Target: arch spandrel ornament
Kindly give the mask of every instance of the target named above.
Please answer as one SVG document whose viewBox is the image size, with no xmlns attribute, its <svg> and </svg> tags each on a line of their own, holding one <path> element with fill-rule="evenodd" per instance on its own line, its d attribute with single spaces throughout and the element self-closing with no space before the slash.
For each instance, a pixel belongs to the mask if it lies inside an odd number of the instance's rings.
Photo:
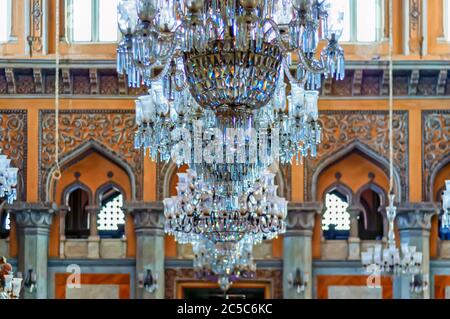
<svg viewBox="0 0 450 319">
<path fill-rule="evenodd" d="M 25 200 L 26 196 L 26 190 L 27 186 L 26 182 L 27 168 L 27 110 L 0 110 L 0 144 L 1 154 L 6 155 L 11 159 L 11 165 L 19 169 L 18 172 L 18 179 L 17 192 L 18 200 Z"/>
<path fill-rule="evenodd" d="M 426 110 L 422 112 L 422 184 L 423 182 L 422 193 L 423 199 L 430 201 L 434 200 L 434 185 L 435 179 L 440 170 L 450 163 L 450 110 Z"/>
<path fill-rule="evenodd" d="M 317 200 L 317 181 L 320 173 L 328 167 L 355 150 L 360 152 L 381 167 L 387 176 L 389 172 L 389 134 L 388 125 L 389 119 L 387 111 L 322 111 L 320 117 L 323 129 L 322 142 L 317 149 L 317 157 L 305 159 L 305 175 L 304 182 L 305 198 L 311 201 Z M 409 199 L 409 182 L 408 169 L 409 165 L 408 148 L 408 111 L 395 111 L 393 120 L 394 136 L 394 173 L 395 191 L 404 202 Z"/>
</svg>

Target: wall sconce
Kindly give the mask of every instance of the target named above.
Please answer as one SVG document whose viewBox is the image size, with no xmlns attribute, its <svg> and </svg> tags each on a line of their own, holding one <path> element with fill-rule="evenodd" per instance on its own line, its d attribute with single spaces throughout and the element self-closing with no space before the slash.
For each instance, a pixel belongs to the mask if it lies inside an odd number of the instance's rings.
<svg viewBox="0 0 450 319">
<path fill-rule="evenodd" d="M 291 272 L 288 276 L 288 284 L 294 288 L 295 289 L 296 289 L 297 294 L 303 293 L 305 290 L 308 284 L 308 276 L 307 274 L 302 272 L 299 268 L 297 268 L 295 273 L 295 277 Z"/>
<path fill-rule="evenodd" d="M 33 269 L 29 269 L 28 272 L 28 274 L 24 282 L 24 287 L 27 288 L 30 293 L 31 293 L 35 290 L 37 281 L 37 276 Z"/>
<path fill-rule="evenodd" d="M 429 285 L 428 278 L 428 274 L 416 274 L 411 276 L 410 287 L 410 288 L 411 293 L 421 293 L 427 290 Z"/>
<path fill-rule="evenodd" d="M 152 293 L 154 293 L 158 288 L 158 275 L 156 274 L 153 276 L 151 269 L 147 269 L 144 277 L 144 273 L 139 273 L 138 278 L 139 276 L 139 286 L 140 288 L 144 288 L 147 292 Z"/>
</svg>

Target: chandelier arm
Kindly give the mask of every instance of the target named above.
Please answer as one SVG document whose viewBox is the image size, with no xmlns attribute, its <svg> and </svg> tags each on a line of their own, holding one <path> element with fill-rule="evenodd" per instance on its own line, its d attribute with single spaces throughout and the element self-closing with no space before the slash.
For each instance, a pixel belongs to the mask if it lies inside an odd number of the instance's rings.
<svg viewBox="0 0 450 319">
<path fill-rule="evenodd" d="M 308 72 L 317 74 L 321 73 L 325 73 L 327 71 L 323 60 L 319 61 L 312 59 L 313 60 L 308 59 L 304 53 L 301 49 L 299 49 L 295 51 L 298 55 L 302 64 L 303 64 L 305 68 Z M 321 66 L 313 66 L 311 63 L 315 61 L 321 64 L 319 65 Z"/>
<path fill-rule="evenodd" d="M 285 59 L 283 59 L 283 65 L 285 72 L 284 72 L 288 78 L 290 82 L 300 86 L 302 86 L 306 83 L 307 79 L 307 72 L 304 72 L 304 73 L 301 79 L 297 79 L 292 76 L 292 75 Z"/>
<path fill-rule="evenodd" d="M 267 24 L 271 25 L 270 26 L 269 30 L 268 30 L 264 33 L 263 40 L 263 42 L 266 37 L 266 35 L 270 35 L 270 33 L 274 32 L 275 34 L 275 39 L 274 39 L 279 45 L 281 49 L 284 53 L 292 52 L 296 49 L 294 48 L 290 48 L 289 43 L 285 43 L 283 40 L 277 24 L 276 23 L 276 22 L 269 18 L 266 18 L 261 22 L 260 27 L 262 28 Z"/>
</svg>

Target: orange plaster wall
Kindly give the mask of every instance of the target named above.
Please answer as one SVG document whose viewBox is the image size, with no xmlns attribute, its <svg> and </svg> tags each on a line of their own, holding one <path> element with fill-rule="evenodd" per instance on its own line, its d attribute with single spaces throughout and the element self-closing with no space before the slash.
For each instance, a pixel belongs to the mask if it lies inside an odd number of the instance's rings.
<svg viewBox="0 0 450 319">
<path fill-rule="evenodd" d="M 81 175 L 79 181 L 89 188 L 94 196 L 97 189 L 106 183 L 110 181 L 120 186 L 125 191 L 125 200 L 130 200 L 131 190 L 131 186 L 129 178 L 125 171 L 98 153 L 94 152 L 89 155 L 68 168 L 62 172 L 62 176 L 60 180 L 56 182 L 56 186 L 55 199 L 52 195 L 52 200 L 60 205 L 66 203 L 61 203 L 62 195 L 66 187 L 77 181 L 74 175 L 78 171 Z M 50 233 L 49 254 L 52 258 L 58 256 L 59 248 L 59 216 L 53 222 Z M 127 256 L 135 256 L 135 241 L 134 228 L 128 216 L 126 229 L 127 243 Z M 113 176 L 111 179 L 107 177 L 108 172 L 113 172 Z"/>
<path fill-rule="evenodd" d="M 317 299 L 328 299 L 328 286 L 366 286 L 367 282 L 368 276 L 360 275 L 319 275 L 316 277 L 317 285 Z M 392 299 L 393 293 L 393 285 L 391 277 L 381 276 L 382 298 L 385 299 Z"/>
<path fill-rule="evenodd" d="M 130 274 L 81 274 L 80 283 L 82 285 L 119 285 L 119 299 L 130 299 Z M 55 299 L 66 299 L 66 286 L 68 277 L 72 275 L 68 273 L 56 273 L 55 276 Z"/>
<path fill-rule="evenodd" d="M 447 286 L 450 286 L 450 276 L 446 275 L 435 275 L 434 278 L 434 290 L 435 288 L 434 297 L 436 299 L 446 299 L 445 292 Z"/>
</svg>

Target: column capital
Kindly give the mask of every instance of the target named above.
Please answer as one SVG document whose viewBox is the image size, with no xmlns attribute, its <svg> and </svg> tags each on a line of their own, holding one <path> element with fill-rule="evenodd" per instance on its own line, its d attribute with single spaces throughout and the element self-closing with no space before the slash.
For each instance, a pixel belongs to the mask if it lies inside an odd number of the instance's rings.
<svg viewBox="0 0 450 319">
<path fill-rule="evenodd" d="M 288 203 L 288 214 L 286 220 L 286 232 L 285 236 L 291 236 L 306 235 L 311 236 L 313 231 L 315 219 L 315 214 L 321 214 L 324 205 L 320 202 L 309 202 L 301 203 L 295 202 L 297 203 Z"/>
<path fill-rule="evenodd" d="M 431 220 L 432 216 L 438 213 L 439 209 L 437 205 L 431 202 L 421 202 L 417 203 L 406 203 L 399 207 L 398 206 L 396 221 L 399 231 L 414 230 L 431 231 Z"/>
<path fill-rule="evenodd" d="M 352 204 L 348 206 L 347 211 L 350 215 L 351 218 L 357 218 L 360 214 L 360 213 L 364 211 L 364 207 L 358 204 Z"/>
<path fill-rule="evenodd" d="M 53 217 L 58 209 L 57 205 L 54 203 L 42 203 L 44 202 L 37 203 L 17 202 L 13 204 L 5 207 L 6 211 L 12 215 L 15 219 L 16 224 L 19 229 L 39 229 L 49 231 L 52 221 Z"/>
<path fill-rule="evenodd" d="M 126 202 L 123 207 L 125 211 L 133 217 L 134 225 L 136 233 L 141 233 L 145 232 L 154 235 L 164 235 L 164 222 L 163 205 L 161 201 L 155 202 L 150 202 L 135 201 L 131 202 Z"/>
</svg>

